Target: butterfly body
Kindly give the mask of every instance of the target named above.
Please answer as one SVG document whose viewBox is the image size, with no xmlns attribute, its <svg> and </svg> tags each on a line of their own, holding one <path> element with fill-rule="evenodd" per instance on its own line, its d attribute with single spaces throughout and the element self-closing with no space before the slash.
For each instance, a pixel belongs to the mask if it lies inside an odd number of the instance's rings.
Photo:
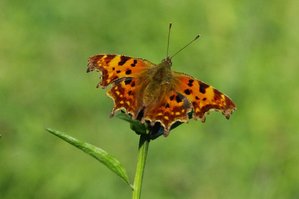
<svg viewBox="0 0 299 199">
<path fill-rule="evenodd" d="M 136 58 L 120 55 L 109 55 L 103 54 L 90 57 L 88 63 L 88 72 L 95 70 L 101 71 L 102 77 L 99 86 L 105 87 L 111 84 L 112 86 L 107 93 L 114 101 L 114 107 L 112 111 L 112 116 L 116 110 L 122 109 L 131 115 L 133 119 L 137 119 L 143 122 L 148 122 L 152 125 L 159 122 L 164 129 L 164 135 L 167 136 L 172 125 L 176 122 L 187 122 L 189 118 L 188 114 L 192 111 L 192 118 L 205 121 L 205 114 L 211 110 L 216 110 L 220 111 L 228 118 L 235 109 L 234 103 L 226 96 L 212 87 L 183 73 L 179 73 L 171 70 L 172 63 L 170 58 L 168 57 L 159 64 L 154 64 L 144 59 Z"/>
<path fill-rule="evenodd" d="M 145 87 L 143 91 L 143 103 L 144 107 L 151 106 L 151 104 L 155 104 L 162 100 L 161 97 L 165 96 L 171 89 L 172 83 L 171 85 L 172 77 L 172 72 L 170 68 L 172 66 L 167 63 L 163 61 L 158 65 L 147 71 L 145 75 L 141 75 L 144 81 L 144 77 L 148 77 L 148 81 L 143 83 Z"/>
</svg>

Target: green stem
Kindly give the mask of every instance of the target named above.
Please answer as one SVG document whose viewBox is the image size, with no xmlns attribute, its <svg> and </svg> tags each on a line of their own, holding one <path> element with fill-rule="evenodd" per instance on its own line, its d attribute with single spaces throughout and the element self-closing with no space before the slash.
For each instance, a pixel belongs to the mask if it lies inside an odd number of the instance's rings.
<svg viewBox="0 0 299 199">
<path fill-rule="evenodd" d="M 133 192 L 132 199 L 140 199 L 142 184 L 143 177 L 146 161 L 148 150 L 150 140 L 147 134 L 141 134 L 140 136 L 138 152 L 138 156 L 136 170 L 134 182 L 134 187 Z"/>
</svg>

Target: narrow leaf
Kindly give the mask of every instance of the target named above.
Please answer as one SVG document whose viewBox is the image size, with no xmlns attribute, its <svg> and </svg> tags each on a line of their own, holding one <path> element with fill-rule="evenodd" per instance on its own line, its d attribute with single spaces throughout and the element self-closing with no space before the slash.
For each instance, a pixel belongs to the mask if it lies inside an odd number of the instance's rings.
<svg viewBox="0 0 299 199">
<path fill-rule="evenodd" d="M 129 185 L 132 187 L 133 186 L 129 183 L 129 179 L 127 173 L 125 169 L 116 158 L 109 154 L 105 151 L 102 149 L 88 143 L 84 142 L 83 142 L 64 133 L 48 128 L 47 131 L 67 142 L 74 146 L 93 157 L 103 164 L 120 177 Z"/>
<path fill-rule="evenodd" d="M 120 112 L 117 116 L 116 114 L 117 117 L 130 123 L 130 127 L 133 131 L 139 135 L 144 134 L 148 133 L 147 132 L 147 128 L 146 125 L 141 123 L 141 122 L 137 120 L 133 120 L 131 117 L 124 113 Z"/>
</svg>

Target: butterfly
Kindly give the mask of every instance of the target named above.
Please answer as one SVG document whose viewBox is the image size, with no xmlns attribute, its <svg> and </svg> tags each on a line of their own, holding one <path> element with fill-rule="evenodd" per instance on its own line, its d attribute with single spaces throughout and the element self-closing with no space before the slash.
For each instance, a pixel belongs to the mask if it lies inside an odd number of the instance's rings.
<svg viewBox="0 0 299 199">
<path fill-rule="evenodd" d="M 111 115 L 113 116 L 116 111 L 123 110 L 127 113 L 134 119 L 139 120 L 143 123 L 146 122 L 153 126 L 158 123 L 164 128 L 164 136 L 168 136 L 171 126 L 177 122 L 183 123 L 188 121 L 190 116 L 195 119 L 200 119 L 203 123 L 208 112 L 212 110 L 220 111 L 228 119 L 236 107 L 230 98 L 211 86 L 186 74 L 170 70 L 172 65 L 171 57 L 167 56 L 160 64 L 155 64 L 145 59 L 139 58 L 134 58 L 129 56 L 108 54 L 99 54 L 89 58 L 87 72 L 95 71 L 101 71 L 101 79 L 97 87 L 105 88 L 111 84 L 111 88 L 107 91 L 107 95 L 113 99 L 114 105 Z"/>
</svg>

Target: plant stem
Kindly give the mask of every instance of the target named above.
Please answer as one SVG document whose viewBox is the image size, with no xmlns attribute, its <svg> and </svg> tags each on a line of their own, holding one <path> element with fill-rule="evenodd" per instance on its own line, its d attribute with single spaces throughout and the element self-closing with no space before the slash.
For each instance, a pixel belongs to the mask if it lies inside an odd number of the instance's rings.
<svg viewBox="0 0 299 199">
<path fill-rule="evenodd" d="M 141 134 L 140 137 L 139 141 L 138 156 L 136 170 L 134 181 L 132 199 L 140 199 L 142 184 L 143 177 L 146 161 L 148 150 L 150 139 L 148 135 L 149 134 Z"/>
</svg>

